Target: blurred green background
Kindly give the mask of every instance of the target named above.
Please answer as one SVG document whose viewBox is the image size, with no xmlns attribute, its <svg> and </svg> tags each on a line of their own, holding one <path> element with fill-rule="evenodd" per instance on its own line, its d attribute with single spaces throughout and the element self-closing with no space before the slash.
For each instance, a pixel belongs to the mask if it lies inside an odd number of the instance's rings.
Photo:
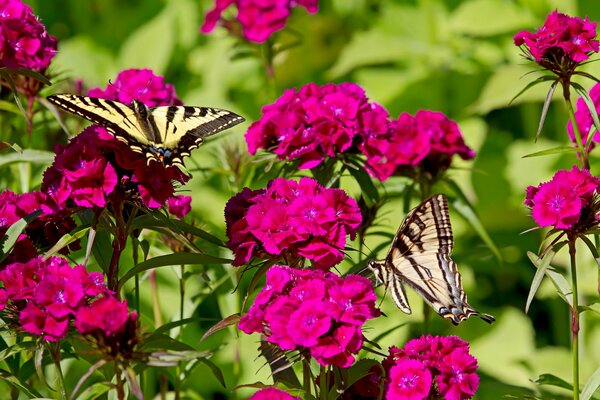
<svg viewBox="0 0 600 400">
<path fill-rule="evenodd" d="M 223 207 L 228 198 L 244 186 L 263 187 L 266 178 L 259 173 L 263 165 L 244 155 L 243 133 L 249 124 L 260 116 L 261 106 L 272 102 L 286 88 L 315 83 L 354 81 L 363 87 L 371 100 L 386 106 L 392 116 L 424 109 L 440 110 L 459 123 L 467 144 L 478 152 L 474 162 L 457 161 L 449 173 L 467 193 L 503 258 L 499 261 L 470 226 L 451 209 L 456 241 L 454 258 L 458 262 L 471 305 L 498 318 L 492 327 L 473 317 L 458 327 L 434 316 L 430 333 L 458 335 L 470 341 L 472 352 L 478 359 L 482 380 L 477 399 L 498 399 L 507 394 L 523 396 L 535 388 L 531 381 L 543 373 L 552 373 L 570 382 L 569 311 L 550 283 L 545 281 L 526 315 L 523 310 L 534 271 L 525 252 L 537 252 L 541 239 L 540 231 L 521 233 L 534 226 L 522 204 L 526 186 L 549 179 L 556 169 L 569 167 L 577 161 L 564 155 L 523 159 L 524 155 L 566 143 L 566 115 L 559 95 L 555 96 L 540 141 L 533 142 L 548 85 L 540 85 L 511 103 L 511 99 L 540 73 L 528 74 L 536 68 L 523 59 L 511 39 L 518 30 L 539 28 L 551 10 L 600 20 L 600 2 L 588 0 L 470 0 L 321 0 L 319 13 L 312 15 L 297 7 L 278 41 L 291 43 L 301 39 L 300 44 L 275 58 L 275 90 L 268 85 L 258 46 L 240 45 L 220 27 L 207 36 L 198 32 L 212 1 L 27 0 L 51 33 L 59 38 L 59 53 L 49 69 L 56 84 L 65 79 L 81 79 L 85 87 L 105 86 L 124 68 L 151 68 L 175 86 L 177 94 L 187 104 L 228 108 L 245 116 L 249 122 L 210 139 L 187 163 L 194 177 L 184 188 L 184 193 L 193 195 L 193 214 L 197 224 L 224 239 Z M 187 316 L 199 317 L 203 322 L 186 326 L 183 333 L 188 344 L 217 353 L 212 360 L 223 369 L 227 388 L 222 388 L 207 367 L 199 364 L 185 384 L 185 399 L 221 399 L 246 398 L 252 390 L 232 391 L 236 385 L 271 380 L 263 359 L 257 358 L 258 336 L 240 335 L 233 329 L 220 332 L 198 345 L 200 336 L 218 320 L 240 311 L 245 286 L 232 293 L 240 273 L 229 266 L 189 266 L 186 306 Z M 367 335 L 375 336 L 395 326 L 401 326 L 379 342 L 384 349 L 391 345 L 402 346 L 410 336 L 421 332 L 422 302 L 411 292 L 414 313 L 410 317 L 399 312 L 387 298 L 381 306 L 387 315 L 368 324 Z M 600 364 L 600 322 L 584 312 L 582 323 L 582 383 Z M 177 270 L 157 270 L 162 323 L 178 319 Z M 582 304 L 597 301 L 598 271 L 591 256 L 580 250 L 580 279 Z M 386 203 L 377 221 L 380 229 L 394 233 L 404 214 L 400 199 Z M 38 123 L 34 131 L 34 143 L 52 150 L 53 143 L 67 140 L 59 133 L 48 137 L 47 126 Z M 34 169 L 29 182 L 3 180 L 20 190 L 39 186 L 42 169 Z M 143 276 L 145 324 L 155 326 L 147 281 Z M 387 238 L 369 237 L 368 246 L 384 257 Z M 393 177 L 380 186 L 390 192 L 402 189 L 403 181 Z M 554 266 L 566 273 L 568 254 L 558 255 Z M 84 369 L 74 366 L 65 370 L 73 383 Z M 145 381 L 147 394 L 158 388 L 158 378 Z M 585 70 L 600 77 L 600 64 L 590 63 Z M 343 180 L 351 194 L 358 195 L 360 189 Z M 592 159 L 592 173 L 597 173 L 598 159 Z M 44 94 L 61 91 L 51 86 Z M 155 254 L 165 251 L 156 243 Z M 349 259 L 340 270 L 353 266 Z M 588 89 L 590 81 L 579 81 Z"/>
</svg>

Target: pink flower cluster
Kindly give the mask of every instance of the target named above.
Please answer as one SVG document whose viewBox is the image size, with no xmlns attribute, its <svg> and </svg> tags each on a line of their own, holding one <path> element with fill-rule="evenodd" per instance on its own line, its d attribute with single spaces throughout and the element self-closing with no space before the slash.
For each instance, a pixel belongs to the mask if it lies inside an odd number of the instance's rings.
<svg viewBox="0 0 600 400">
<path fill-rule="evenodd" d="M 268 188 L 257 190 L 244 189 L 229 200 L 225 208 L 226 232 L 229 239 L 227 245 L 236 254 L 232 265 L 239 266 L 248 262 L 252 256 L 283 259 L 289 264 L 294 264 L 300 256 L 313 261 L 315 267 L 326 269 L 340 262 L 344 256 L 342 251 L 345 247 L 347 234 L 354 238 L 361 221 L 361 215 L 357 203 L 342 190 L 321 187 L 313 178 L 302 177 L 299 181 L 278 178 L 270 182 Z"/>
<path fill-rule="evenodd" d="M 110 291 L 105 287 L 103 274 L 95 272 L 88 273 L 82 265 L 71 267 L 65 259 L 58 257 L 54 257 L 44 260 L 40 256 L 23 263 L 12 263 L 0 272 L 0 281 L 5 288 L 0 290 L 1 308 L 7 313 L 15 317 L 22 329 L 32 334 L 42 336 L 44 340 L 55 341 L 65 337 L 69 328 L 69 323 L 77 312 L 93 298 L 99 295 L 109 295 Z"/>
<path fill-rule="evenodd" d="M 385 399 L 392 400 L 421 400 L 429 398 L 438 398 L 438 394 L 447 400 L 461 400 L 470 399 L 476 392 L 479 385 L 479 378 L 476 373 L 477 367 L 477 359 L 469 354 L 469 344 L 456 336 L 431 336 L 427 335 L 410 341 L 401 349 L 394 347 L 390 348 L 390 354 L 383 364 L 386 371 L 385 394 Z"/>
<path fill-rule="evenodd" d="M 525 205 L 531 208 L 531 216 L 540 227 L 552 226 L 557 229 L 570 229 L 577 223 L 585 223 L 589 214 L 585 210 L 589 210 L 600 184 L 600 179 L 591 175 L 588 170 L 580 170 L 576 165 L 570 171 L 562 170 L 556 172 L 550 181 L 542 183 L 537 186 L 528 186 L 527 191 Z M 591 215 L 592 222 L 596 221 L 595 215 Z"/>
<path fill-rule="evenodd" d="M 344 279 L 332 273 L 319 270 L 300 270 L 284 266 L 273 266 L 266 273 L 266 284 L 247 313 L 239 321 L 239 328 L 247 334 L 258 332 L 267 336 L 267 340 L 285 350 L 306 349 L 317 362 L 324 366 L 332 365 L 347 369 L 354 361 L 354 356 L 361 348 L 363 341 L 361 326 L 369 319 L 377 317 L 381 314 L 375 306 L 376 297 L 369 279 L 356 275 L 348 275 Z"/>
<path fill-rule="evenodd" d="M 89 305 L 79 308 L 75 315 L 74 327 L 102 351 L 114 357 L 120 356 L 124 358 L 132 358 L 132 353 L 139 340 L 137 333 L 138 323 L 137 313 L 128 311 L 127 301 L 123 301 L 111 296 L 103 296 Z"/>
<path fill-rule="evenodd" d="M 311 13 L 316 13 L 318 9 L 318 0 L 216 0 L 215 6 L 206 15 L 206 19 L 201 28 L 202 33 L 210 33 L 221 19 L 225 26 L 229 26 L 230 22 L 222 18 L 223 11 L 235 3 L 237 9 L 237 22 L 241 25 L 242 33 L 247 40 L 259 43 L 266 41 L 273 33 L 284 28 L 291 11 L 294 6 L 299 5 L 303 7 Z"/>
<path fill-rule="evenodd" d="M 127 104 L 135 99 L 151 107 L 173 105 L 182 105 L 182 102 L 176 95 L 174 86 L 165 82 L 164 77 L 156 75 L 149 69 L 128 69 L 120 72 L 115 81 L 107 86 L 106 89 L 96 88 L 88 90 L 88 96 L 118 101 Z"/>
<path fill-rule="evenodd" d="M 587 142 L 589 133 L 593 126 L 593 120 L 590 112 L 583 98 L 578 98 L 576 105 L 575 118 L 578 129 L 580 133 L 583 144 Z M 600 106 L 600 84 L 596 83 L 589 92 L 589 96 L 593 102 L 597 113 Z M 568 133 L 572 142 L 576 143 L 575 134 L 573 128 L 572 121 L 569 121 L 567 127 Z M 595 143 L 600 143 L 600 132 L 595 132 L 591 146 Z"/>
<path fill-rule="evenodd" d="M 65 234 L 69 232 L 75 227 L 75 223 L 71 216 L 69 211 L 56 205 L 52 198 L 41 192 L 37 191 L 17 195 L 8 189 L 0 193 L 0 238 L 6 233 L 9 227 L 20 219 L 38 210 L 41 214 L 29 223 L 24 233 L 20 235 L 10 255 L 3 263 L 24 262 L 38 255 L 38 249 L 46 249 L 52 246 Z M 70 248 L 77 249 L 79 244 L 73 243 Z"/>
<path fill-rule="evenodd" d="M 538 63 L 542 63 L 545 59 L 554 62 L 559 62 L 563 57 L 576 63 L 587 60 L 592 52 L 598 52 L 599 48 L 599 42 L 596 38 L 596 22 L 589 22 L 587 16 L 584 21 L 578 17 L 573 17 L 560 13 L 556 10 L 549 14 L 543 26 L 536 32 L 521 31 L 514 36 L 514 43 L 518 46 L 525 45 L 528 51 Z"/>
<path fill-rule="evenodd" d="M 383 181 L 404 166 L 412 167 L 420 165 L 434 176 L 450 166 L 452 156 L 456 154 L 466 160 L 474 158 L 475 154 L 473 150 L 466 145 L 457 124 L 440 112 L 425 110 L 420 110 L 413 116 L 407 113 L 401 114 L 397 120 L 391 121 L 386 132 L 378 134 L 372 134 L 376 131 L 368 132 L 359 147 L 367 157 L 367 167 L 372 175 Z"/>
<path fill-rule="evenodd" d="M 78 206 L 88 208 L 105 207 L 111 199 L 117 200 L 133 188 L 139 194 L 144 205 L 151 208 L 162 207 L 174 193 L 173 180 L 183 184 L 190 178 L 174 166 L 166 167 L 158 162 L 147 165 L 145 156 L 131 150 L 127 145 L 116 139 L 102 127 L 93 124 L 74 138 L 65 146 L 57 146 L 56 157 L 53 164 L 44 174 L 42 189 L 53 197 L 57 203 L 62 206 L 69 200 Z M 91 95 L 102 96 L 110 100 L 125 100 L 137 95 L 147 100 L 147 106 L 166 105 L 170 102 L 180 104 L 179 100 L 173 95 L 173 86 L 163 84 L 163 78 L 152 74 L 150 70 L 126 70 L 119 74 L 116 81 L 103 92 L 97 88 L 90 91 Z"/>
<path fill-rule="evenodd" d="M 286 392 L 277 388 L 273 387 L 268 387 L 258 391 L 247 400 L 301 400 L 301 397 L 293 396 Z"/>
<path fill-rule="evenodd" d="M 57 40 L 46 32 L 45 28 L 34 14 L 29 6 L 23 4 L 21 0 L 0 0 L 0 67 L 5 67 L 13 69 L 25 68 L 43 72 L 49 65 L 56 52 L 57 46 Z"/>
<path fill-rule="evenodd" d="M 261 119 L 251 125 L 245 136 L 249 151 L 253 155 L 260 148 L 271 151 L 282 160 L 299 160 L 299 169 L 314 168 L 323 162 L 326 157 L 334 158 L 343 153 L 363 153 L 366 157 L 366 167 L 371 174 L 381 180 L 385 180 L 403 166 L 415 166 L 421 163 L 427 169 L 435 172 L 448 168 L 453 155 L 457 154 L 466 159 L 474 158 L 474 152 L 466 146 L 456 123 L 440 112 L 420 111 L 414 116 L 404 112 L 397 120 L 390 121 L 387 110 L 377 103 L 369 102 L 363 89 L 352 83 L 318 85 L 311 83 L 297 90 L 289 89 L 273 104 L 263 107 Z"/>
</svg>

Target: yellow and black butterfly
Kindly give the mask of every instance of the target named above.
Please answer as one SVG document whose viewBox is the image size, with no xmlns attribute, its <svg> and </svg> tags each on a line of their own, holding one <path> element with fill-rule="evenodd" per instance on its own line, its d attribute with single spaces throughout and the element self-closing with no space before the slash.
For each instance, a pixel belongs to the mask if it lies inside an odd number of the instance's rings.
<svg viewBox="0 0 600 400">
<path fill-rule="evenodd" d="M 467 303 L 467 297 L 462 287 L 461 278 L 456 264 L 451 258 L 453 238 L 446 197 L 440 193 L 428 198 L 408 213 L 401 225 L 393 241 L 386 259 L 379 261 L 370 261 L 369 267 L 378 282 L 382 282 L 390 291 L 392 299 L 400 310 L 410 315 L 411 311 L 403 284 L 409 285 L 442 316 L 451 320 L 455 325 L 473 315 L 477 315 L 490 324 L 495 320 L 491 315 L 480 313 Z"/>
<path fill-rule="evenodd" d="M 230 111 L 215 108 L 186 106 L 170 106 L 148 107 L 140 101 L 134 100 L 129 104 L 97 98 L 67 94 L 58 94 L 47 97 L 49 101 L 59 107 L 69 112 L 80 116 L 92 122 L 102 125 L 119 140 L 129 145 L 132 150 L 145 155 L 148 163 L 153 159 L 166 165 L 183 165 L 182 158 L 190 155 L 191 150 L 199 147 L 205 137 L 226 129 L 243 122 L 244 118 Z"/>
</svg>

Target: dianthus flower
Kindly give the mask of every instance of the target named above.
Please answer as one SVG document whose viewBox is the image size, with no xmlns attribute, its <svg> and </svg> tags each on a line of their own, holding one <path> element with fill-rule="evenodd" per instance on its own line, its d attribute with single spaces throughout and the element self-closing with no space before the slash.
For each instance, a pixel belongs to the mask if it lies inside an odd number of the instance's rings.
<svg viewBox="0 0 600 400">
<path fill-rule="evenodd" d="M 292 8 L 298 5 L 304 7 L 309 13 L 316 13 L 318 9 L 318 0 L 216 0 L 215 6 L 206 15 L 206 19 L 201 28 L 201 32 L 208 33 L 214 29 L 220 19 L 226 27 L 231 27 L 231 22 L 222 18 L 222 12 L 235 3 L 237 9 L 237 22 L 241 25 L 242 33 L 247 40 L 254 42 L 261 43 L 265 41 L 275 32 L 284 28 Z"/>
<path fill-rule="evenodd" d="M 385 388 L 386 393 L 385 398 L 392 400 L 407 399 L 422 400 L 433 394 L 435 399 L 438 394 L 448 400 L 461 400 L 470 399 L 475 393 L 479 384 L 479 378 L 476 373 L 477 367 L 477 360 L 469 352 L 469 344 L 456 336 L 431 336 L 427 335 L 410 341 L 401 349 L 394 347 L 390 348 L 390 354 L 383 363 L 387 373 Z"/>
<path fill-rule="evenodd" d="M 403 167 L 414 167 L 418 166 L 431 175 L 435 177 L 450 166 L 452 158 L 455 154 L 466 160 L 474 158 L 475 154 L 473 150 L 466 145 L 457 124 L 442 113 L 428 110 L 420 110 L 413 116 L 407 113 L 400 114 L 399 118 L 390 122 L 388 131 L 375 137 L 368 137 L 359 147 L 367 157 L 366 165 L 370 173 L 379 179 L 384 180 L 396 172 L 401 172 Z"/>
<path fill-rule="evenodd" d="M 273 387 L 267 387 L 269 388 L 264 388 L 260 390 L 250 397 L 248 400 L 301 400 L 301 397 L 293 396 L 286 392 L 277 388 Z"/>
<path fill-rule="evenodd" d="M 240 266 L 248 262 L 253 256 L 282 259 L 293 265 L 301 257 L 312 260 L 316 267 L 327 269 L 340 262 L 344 256 L 342 251 L 345 247 L 347 234 L 353 238 L 362 220 L 357 203 L 342 190 L 322 187 L 312 178 L 304 177 L 297 181 L 278 178 L 270 182 L 266 189 L 252 190 L 246 188 L 229 200 L 225 208 L 226 232 L 229 239 L 227 244 L 235 253 L 234 266 Z"/>
<path fill-rule="evenodd" d="M 175 195 L 177 196 L 170 197 L 167 202 L 168 208 L 169 213 L 175 216 L 180 219 L 183 219 L 185 215 L 187 215 L 191 210 L 191 204 L 192 196 Z"/>
<path fill-rule="evenodd" d="M 52 246 L 65 234 L 71 231 L 75 226 L 75 222 L 72 218 L 69 210 L 58 206 L 51 197 L 42 192 L 37 191 L 21 194 L 16 194 L 9 190 L 0 193 L 0 238 L 4 235 L 10 226 L 20 219 L 36 211 L 41 213 L 29 223 L 23 234 L 21 234 L 10 255 L 2 264 L 27 261 L 37 255 L 38 249 L 43 250 Z M 71 250 L 78 249 L 78 242 L 70 245 Z"/>
<path fill-rule="evenodd" d="M 75 315 L 74 325 L 77 330 L 96 345 L 101 350 L 115 358 L 118 355 L 124 358 L 131 358 L 133 349 L 138 342 L 137 327 L 137 314 L 134 312 L 129 313 L 128 308 L 127 301 L 121 301 L 112 296 L 105 296 L 96 300 L 88 306 L 80 307 Z"/>
<path fill-rule="evenodd" d="M 265 106 L 262 110 L 263 116 L 250 126 L 245 136 L 249 151 L 253 155 L 260 148 L 271 151 L 282 160 L 300 160 L 299 169 L 311 169 L 322 163 L 326 157 L 335 158 L 338 154 L 349 151 L 354 141 L 360 141 L 359 136 L 375 136 L 388 130 L 387 112 L 384 108 L 374 103 L 369 103 L 363 89 L 352 83 L 318 85 L 311 83 L 297 90 L 289 89 L 273 104 Z"/>
<path fill-rule="evenodd" d="M 583 144 L 587 142 L 589 134 L 594 124 L 591 114 L 583 98 L 578 98 L 576 105 L 576 110 L 574 113 L 577 126 L 580 133 Z M 595 84 L 589 92 L 590 97 L 593 102 L 597 112 L 600 107 L 600 84 Z M 573 143 L 576 143 L 575 135 L 572 124 L 572 121 L 569 121 L 567 127 L 568 133 L 570 138 Z M 596 143 L 600 142 L 600 132 L 595 132 L 591 143 L 590 144 L 590 148 Z"/>
<path fill-rule="evenodd" d="M 590 54 L 599 51 L 599 42 L 596 38 L 596 22 L 590 22 L 586 16 L 585 21 L 578 17 L 571 17 L 556 10 L 549 14 L 543 26 L 535 32 L 521 31 L 514 36 L 514 43 L 518 46 L 524 46 L 524 50 L 540 65 L 559 75 L 568 75 L 573 73 L 576 66 L 580 63 L 589 59 Z"/>
<path fill-rule="evenodd" d="M 0 281 L 4 286 L 2 297 L 6 300 L 5 316 L 19 325 L 27 332 L 40 336 L 49 341 L 56 341 L 66 336 L 70 323 L 76 312 L 93 298 L 99 295 L 107 295 L 111 292 L 106 288 L 102 274 L 94 272 L 88 273 L 82 265 L 71 267 L 65 259 L 58 257 L 50 257 L 47 261 L 38 256 L 25 263 L 14 263 L 7 266 L 0 274 Z"/>
<path fill-rule="evenodd" d="M 557 229 L 573 229 L 577 224 L 578 230 L 586 230 L 596 224 L 597 205 L 594 201 L 594 196 L 600 184 L 600 179 L 592 176 L 588 170 L 581 170 L 575 165 L 570 171 L 562 170 L 556 172 L 550 181 L 542 183 L 537 186 L 531 186 L 527 188 L 525 204 L 531 208 L 531 216 L 540 227 L 552 226 Z"/>
<path fill-rule="evenodd" d="M 45 28 L 34 14 L 29 6 L 23 4 L 21 0 L 0 0 L 0 67 L 5 67 L 13 69 L 25 68 L 43 72 L 49 65 L 56 52 L 57 46 L 57 40 L 46 32 Z"/>
<path fill-rule="evenodd" d="M 56 157 L 53 164 L 44 174 L 42 189 L 56 200 L 57 204 L 62 205 L 68 201 L 77 206 L 86 208 L 105 207 L 112 197 L 119 198 L 134 189 L 144 205 L 150 208 L 162 207 L 174 193 L 173 182 L 185 183 L 190 178 L 174 166 L 166 167 L 160 163 L 153 162 L 148 165 L 146 159 L 143 155 L 133 151 L 126 145 L 107 132 L 105 128 L 97 125 L 92 125 L 74 138 L 65 146 L 57 146 Z M 104 91 L 97 88 L 89 91 L 90 95 L 102 97 L 109 100 L 130 101 L 132 97 L 138 95 L 151 107 L 182 103 L 175 97 L 172 85 L 164 84 L 162 77 L 153 75 L 150 70 L 126 70 L 119 74 L 116 81 Z"/>
<path fill-rule="evenodd" d="M 356 275 L 348 275 L 344 279 L 332 273 L 319 270 L 300 270 L 284 266 L 273 266 L 266 273 L 266 284 L 245 316 L 240 319 L 239 328 L 247 334 L 258 332 L 266 335 L 268 341 L 278 346 L 283 350 L 305 350 L 323 366 L 333 365 L 343 368 L 349 367 L 354 361 L 354 356 L 361 348 L 363 341 L 361 326 L 369 319 L 379 316 L 380 312 L 375 306 L 376 297 L 369 279 Z"/>
</svg>

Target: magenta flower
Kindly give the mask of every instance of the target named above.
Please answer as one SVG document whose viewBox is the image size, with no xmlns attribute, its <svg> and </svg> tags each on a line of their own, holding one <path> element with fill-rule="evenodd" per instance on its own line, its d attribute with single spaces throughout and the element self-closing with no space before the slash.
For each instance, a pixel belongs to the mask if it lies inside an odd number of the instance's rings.
<svg viewBox="0 0 600 400">
<path fill-rule="evenodd" d="M 49 65 L 57 50 L 57 40 L 52 36 L 48 35 L 45 28 L 34 14 L 28 5 L 23 4 L 21 0 L 0 0 L 0 67 L 5 67 L 13 69 L 25 68 L 43 72 Z"/>
<path fill-rule="evenodd" d="M 327 269 L 340 262 L 344 256 L 342 251 L 345 247 L 347 234 L 354 237 L 361 222 L 361 215 L 356 202 L 340 189 L 328 189 L 319 185 L 316 180 L 304 177 L 297 181 L 278 178 L 270 182 L 268 188 L 254 191 L 246 188 L 229 200 L 225 208 L 225 217 L 227 225 L 228 246 L 235 254 L 234 266 L 244 265 L 254 256 L 263 258 L 282 259 L 289 263 L 295 263 L 300 256 L 312 260 L 315 267 Z"/>
<path fill-rule="evenodd" d="M 147 165 L 147 160 L 143 155 L 133 151 L 126 145 L 107 132 L 104 127 L 92 125 L 74 138 L 65 146 L 58 146 L 54 164 L 45 172 L 42 187 L 60 206 L 71 205 L 87 208 L 105 208 L 110 201 L 120 201 L 126 196 L 134 195 L 136 201 L 151 209 L 163 206 L 174 194 L 174 182 L 185 183 L 190 178 L 174 166 L 166 167 L 158 162 Z M 151 70 L 129 69 L 121 72 L 115 81 L 104 90 L 97 88 L 90 90 L 88 94 L 111 100 L 127 102 L 136 96 L 150 107 L 182 103 L 175 95 L 173 86 L 165 83 L 162 77 L 154 75 Z"/>
<path fill-rule="evenodd" d="M 274 387 L 268 387 L 260 390 L 250 397 L 248 400 L 301 400 L 301 397 L 295 397 L 284 391 Z"/>
<path fill-rule="evenodd" d="M 104 286 L 102 274 L 96 273 L 88 273 L 82 265 L 71 267 L 65 259 L 57 257 L 51 257 L 44 261 L 40 256 L 25 263 L 14 263 L 7 266 L 0 274 L 0 281 L 4 286 L 4 296 L 6 308 L 11 310 L 10 315 L 18 315 L 18 320 L 14 322 L 24 330 L 32 334 L 42 336 L 44 340 L 55 341 L 63 338 L 67 334 L 69 326 L 76 312 L 90 300 L 98 295 L 107 295 L 111 292 Z"/>
<path fill-rule="evenodd" d="M 423 400 L 427 397 L 431 388 L 432 378 L 431 373 L 420 360 L 407 359 L 401 360 L 389 370 L 387 389 L 385 398 L 389 400 Z"/>
<path fill-rule="evenodd" d="M 349 367 L 354 361 L 354 356 L 360 349 L 363 342 L 362 327 L 367 320 L 379 316 L 380 312 L 375 306 L 376 297 L 369 279 L 355 275 L 349 275 L 344 279 L 332 273 L 319 270 L 300 270 L 282 266 L 274 266 L 267 271 L 266 284 L 247 313 L 240 320 L 238 328 L 248 334 L 258 332 L 267 336 L 267 340 L 284 350 L 295 350 L 306 349 L 313 358 L 322 365 L 333 365 L 343 368 Z"/>
<path fill-rule="evenodd" d="M 331 84 L 320 86 L 311 83 L 297 90 L 289 89 L 273 104 L 262 107 L 263 117 L 251 125 L 245 136 L 250 154 L 255 154 L 259 147 L 271 151 L 282 160 L 299 160 L 299 169 L 311 169 L 322 163 L 326 157 L 332 158 L 343 152 L 349 151 L 354 142 L 358 142 L 362 136 L 375 135 L 387 131 L 387 113 L 384 108 L 368 101 L 362 88 L 353 83 Z"/>
<path fill-rule="evenodd" d="M 387 373 L 385 388 L 386 392 L 385 399 L 412 399 L 441 398 L 452 400 L 464 400 L 469 399 L 475 394 L 479 384 L 479 378 L 476 373 L 477 367 L 477 360 L 469 352 L 469 344 L 456 336 L 427 336 L 408 341 L 402 350 L 394 347 L 390 348 L 390 355 L 384 360 L 383 365 Z"/>
<path fill-rule="evenodd" d="M 219 21 L 222 21 L 223 25 L 231 29 L 231 22 L 222 18 L 223 11 L 235 3 L 237 9 L 237 21 L 241 26 L 243 36 L 249 41 L 260 43 L 264 42 L 275 32 L 284 28 L 292 8 L 298 5 L 303 7 L 311 13 L 316 13 L 318 8 L 318 0 L 216 0 L 215 7 L 206 14 L 206 19 L 201 28 L 201 33 L 207 33 L 211 32 Z"/>
<path fill-rule="evenodd" d="M 567 74 L 572 74 L 578 64 L 589 59 L 590 54 L 599 51 L 599 42 L 596 38 L 596 22 L 589 22 L 587 16 L 584 21 L 578 17 L 571 17 L 565 14 L 559 13 L 556 10 L 549 14 L 543 26 L 535 32 L 521 31 L 514 36 L 514 45 L 521 46 L 528 55 L 540 65 L 560 75 Z"/>
<path fill-rule="evenodd" d="M 587 224 L 591 220 L 594 225 L 597 218 L 586 218 L 590 211 L 594 214 L 593 197 L 597 190 L 600 180 L 590 174 L 589 170 L 581 170 L 575 165 L 570 171 L 562 170 L 557 172 L 550 181 L 542 183 L 536 187 L 529 186 L 525 204 L 531 208 L 531 214 L 535 222 L 541 227 L 552 226 L 557 229 L 570 229 L 580 222 Z"/>
<path fill-rule="evenodd" d="M 581 135 L 582 142 L 585 145 L 588 139 L 588 136 L 593 126 L 593 120 L 590 111 L 582 98 L 579 98 L 576 103 L 575 118 L 578 129 Z M 600 84 L 595 84 L 589 92 L 589 95 L 595 106 L 597 113 L 600 106 Z M 573 128 L 572 121 L 569 121 L 567 127 L 568 133 L 570 138 L 573 143 L 576 143 L 575 134 Z M 594 143 L 600 143 L 600 133 L 596 131 L 590 145 L 590 150 L 594 145 Z"/>
<path fill-rule="evenodd" d="M 103 297 L 95 301 L 88 306 L 79 308 L 75 316 L 75 327 L 80 333 L 85 334 L 93 332 L 97 330 L 107 336 L 114 335 L 120 332 L 124 329 L 125 325 L 129 318 L 127 303 L 126 301 L 120 301 L 114 297 L 110 296 L 108 297 Z"/>
<path fill-rule="evenodd" d="M 8 190 L 0 193 L 0 236 L 4 235 L 9 227 L 21 218 L 37 211 L 42 212 L 39 216 L 30 222 L 25 231 L 19 238 L 12 252 L 2 264 L 9 264 L 15 262 L 25 262 L 38 255 L 38 249 L 43 250 L 52 246 L 65 234 L 69 232 L 75 227 L 75 223 L 71 216 L 71 212 L 57 205 L 52 198 L 41 192 L 36 191 L 22 194 L 16 194 Z M 63 251 L 67 252 L 70 249 L 74 250 L 79 248 L 79 243 L 74 243 Z"/>
<path fill-rule="evenodd" d="M 191 203 L 192 197 L 190 196 L 176 195 L 171 197 L 167 200 L 168 209 L 169 213 L 175 216 L 180 219 L 183 219 L 185 215 L 187 215 L 191 210 Z"/>
<path fill-rule="evenodd" d="M 145 104 L 149 107 L 165 106 L 170 105 L 183 105 L 182 101 L 176 96 L 174 86 L 165 82 L 164 77 L 154 74 L 152 70 L 148 69 L 128 69 L 120 72 L 115 80 L 104 89 L 98 88 L 93 88 L 88 91 L 88 96 L 118 101 L 124 103 L 129 103 L 135 99 Z"/>
</svg>

